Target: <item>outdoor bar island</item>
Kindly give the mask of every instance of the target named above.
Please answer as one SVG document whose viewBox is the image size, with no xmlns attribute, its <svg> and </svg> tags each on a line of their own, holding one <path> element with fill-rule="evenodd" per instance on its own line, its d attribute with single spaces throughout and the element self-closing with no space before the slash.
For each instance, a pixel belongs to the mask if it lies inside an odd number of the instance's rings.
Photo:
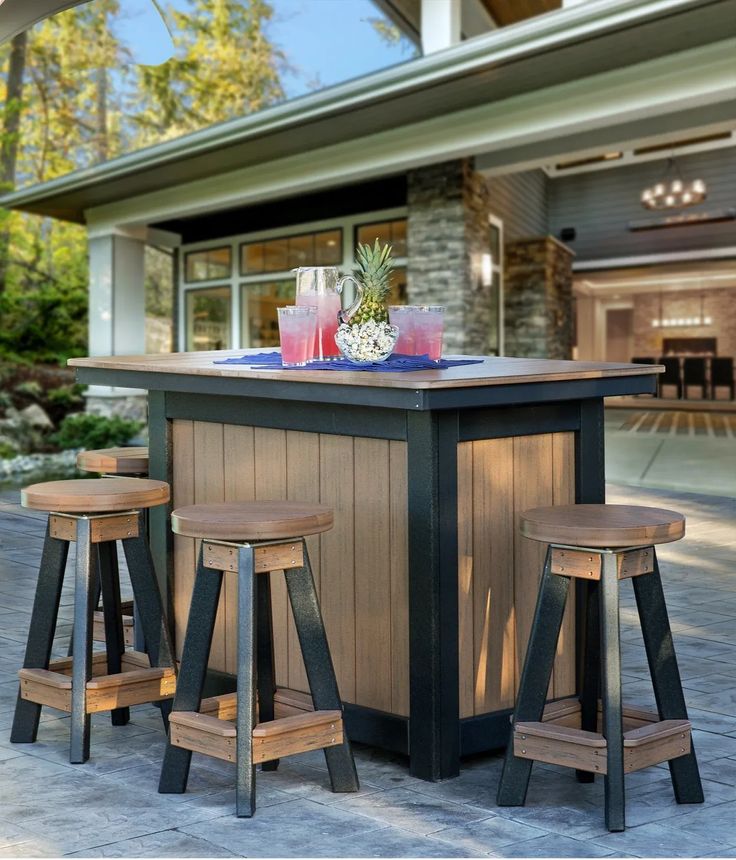
<svg viewBox="0 0 736 860">
<path fill-rule="evenodd" d="M 518 512 L 541 505 L 604 502 L 603 397 L 654 392 L 657 366 L 486 357 L 481 363 L 448 369 L 403 373 L 262 369 L 213 363 L 242 351 L 74 359 L 81 383 L 145 389 L 149 392 L 150 477 L 171 482 L 173 507 L 230 500 L 289 499 L 323 503 L 335 509 L 335 529 L 307 540 L 351 739 L 409 754 L 412 774 L 430 781 L 457 775 L 460 756 L 504 746 L 534 609 L 544 547 L 518 535 Z M 164 506 L 151 511 L 151 542 L 172 617 L 178 656 L 188 615 L 197 551 L 194 539 L 172 536 Z M 307 683 L 282 577 L 272 577 L 278 709 L 287 714 L 311 708 Z M 236 669 L 236 573 L 227 573 L 210 661 L 212 691 L 225 693 Z M 567 697 L 577 692 L 576 611 L 581 618 L 587 583 L 580 581 L 561 636 L 549 698 Z"/>
</svg>

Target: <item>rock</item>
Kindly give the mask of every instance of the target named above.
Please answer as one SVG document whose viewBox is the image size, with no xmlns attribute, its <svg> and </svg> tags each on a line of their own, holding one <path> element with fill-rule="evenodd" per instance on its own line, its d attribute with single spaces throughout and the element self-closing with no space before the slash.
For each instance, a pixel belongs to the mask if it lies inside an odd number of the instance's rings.
<svg viewBox="0 0 736 860">
<path fill-rule="evenodd" d="M 32 404 L 20 411 L 20 417 L 26 424 L 36 429 L 43 430 L 50 430 L 54 428 L 53 423 L 43 408 L 37 404 Z"/>
</svg>

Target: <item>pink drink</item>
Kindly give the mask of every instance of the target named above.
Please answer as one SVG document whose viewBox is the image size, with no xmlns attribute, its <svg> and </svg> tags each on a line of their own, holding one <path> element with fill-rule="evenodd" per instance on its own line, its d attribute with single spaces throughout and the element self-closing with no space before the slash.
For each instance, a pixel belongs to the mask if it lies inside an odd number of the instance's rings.
<svg viewBox="0 0 736 860">
<path fill-rule="evenodd" d="M 444 307 L 431 306 L 429 307 L 421 307 L 414 309 L 412 316 L 414 340 L 414 355 L 427 355 L 431 360 L 438 361 L 441 357 L 444 320 Z"/>
<path fill-rule="evenodd" d="M 317 334 L 314 346 L 313 359 L 317 360 L 337 358 L 340 354 L 334 339 L 338 326 L 338 314 L 341 309 L 341 299 L 338 293 L 302 293 L 297 295 L 296 300 L 297 306 L 302 307 L 311 306 L 317 308 Z"/>
<path fill-rule="evenodd" d="M 293 307 L 278 308 L 282 366 L 304 366 L 311 359 L 314 353 L 317 324 L 317 313 L 312 307 Z"/>
<path fill-rule="evenodd" d="M 389 319 L 391 324 L 397 326 L 399 330 L 399 336 L 396 345 L 393 352 L 404 355 L 415 355 L 415 339 L 413 322 L 414 318 L 413 309 L 407 306 L 389 306 Z"/>
</svg>

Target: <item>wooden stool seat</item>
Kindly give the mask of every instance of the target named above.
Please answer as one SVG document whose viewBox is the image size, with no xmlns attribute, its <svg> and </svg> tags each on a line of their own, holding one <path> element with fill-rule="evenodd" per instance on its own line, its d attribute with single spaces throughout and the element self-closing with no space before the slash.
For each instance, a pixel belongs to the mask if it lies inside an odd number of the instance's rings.
<svg viewBox="0 0 736 860">
<path fill-rule="evenodd" d="M 171 516 L 172 531 L 176 534 L 197 538 L 218 540 L 255 541 L 284 539 L 321 533 L 333 527 L 333 510 L 324 505 L 285 501 L 254 501 L 250 502 L 232 502 L 194 505 L 176 509 Z"/>
<path fill-rule="evenodd" d="M 677 512 L 653 507 L 597 504 L 579 504 L 573 505 L 543 507 L 525 511 L 520 516 L 520 530 L 525 537 L 545 543 L 590 547 L 602 547 L 609 548 L 647 546 L 680 540 L 685 534 L 685 518 Z"/>
<path fill-rule="evenodd" d="M 21 491 L 21 503 L 23 507 L 50 512 L 91 514 L 114 512 L 153 507 L 169 501 L 169 486 L 165 482 L 138 478 L 112 478 L 106 479 L 90 478 L 82 479 L 46 482 L 28 486 Z"/>
<path fill-rule="evenodd" d="M 76 466 L 79 471 L 119 475 L 147 475 L 149 467 L 148 447 L 117 447 L 111 448 L 82 451 L 77 455 Z"/>
</svg>

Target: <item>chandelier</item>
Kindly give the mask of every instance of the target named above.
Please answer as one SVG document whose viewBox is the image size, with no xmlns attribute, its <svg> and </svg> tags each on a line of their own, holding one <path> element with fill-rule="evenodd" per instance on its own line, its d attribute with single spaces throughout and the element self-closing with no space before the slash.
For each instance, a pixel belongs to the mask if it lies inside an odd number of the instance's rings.
<svg viewBox="0 0 736 860">
<path fill-rule="evenodd" d="M 700 304 L 699 313 L 691 316 L 673 317 L 663 317 L 663 302 L 662 293 L 660 290 L 659 297 L 659 307 L 658 316 L 651 320 L 652 327 L 657 328 L 688 327 L 696 327 L 709 326 L 713 325 L 713 318 L 705 313 L 704 296 L 702 290 L 700 296 Z"/>
<path fill-rule="evenodd" d="M 689 182 L 683 180 L 679 167 L 676 163 L 674 158 L 669 157 L 663 178 L 654 185 L 643 190 L 641 194 L 641 202 L 644 208 L 651 210 L 660 210 L 682 208 L 698 204 L 705 200 L 707 195 L 706 185 L 700 178 Z"/>
</svg>

